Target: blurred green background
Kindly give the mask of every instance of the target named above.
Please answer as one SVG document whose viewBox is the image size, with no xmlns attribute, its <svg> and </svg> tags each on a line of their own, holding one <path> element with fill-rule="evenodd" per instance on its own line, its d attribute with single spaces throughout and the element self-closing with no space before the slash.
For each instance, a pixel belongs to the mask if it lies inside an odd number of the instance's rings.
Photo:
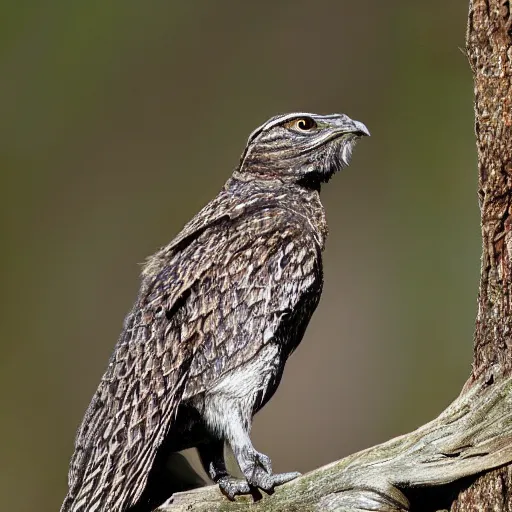
<svg viewBox="0 0 512 512">
<path fill-rule="evenodd" d="M 249 132 L 272 115 L 290 111 L 343 112 L 366 123 L 373 135 L 359 144 L 351 167 L 333 179 L 322 193 L 331 229 L 325 259 L 325 291 L 303 343 L 289 362 L 279 392 L 256 419 L 253 438 L 256 448 L 270 455 L 277 471 L 305 471 L 419 426 L 439 413 L 458 393 L 470 370 L 480 251 L 472 102 L 472 78 L 463 52 L 468 0 L 405 1 L 196 1 L 124 2 L 12 2 L 2 7 L 0 18 L 0 149 L 3 232 L 3 292 L 0 384 L 2 445 L 0 491 L 4 511 L 57 511 L 66 491 L 67 468 L 76 429 L 101 376 L 138 287 L 139 262 L 169 240 L 219 190 L 237 162 Z"/>
</svg>

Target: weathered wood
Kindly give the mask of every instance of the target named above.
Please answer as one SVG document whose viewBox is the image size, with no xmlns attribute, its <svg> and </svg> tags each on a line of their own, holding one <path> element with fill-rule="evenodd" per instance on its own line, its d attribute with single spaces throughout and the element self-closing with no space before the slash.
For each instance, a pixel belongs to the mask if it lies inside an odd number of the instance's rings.
<svg viewBox="0 0 512 512">
<path fill-rule="evenodd" d="M 228 501 L 215 486 L 208 487 L 174 495 L 168 503 L 160 508 L 159 512 L 223 512 L 248 510 L 265 512 L 318 511 L 322 510 L 355 512 L 360 510 L 405 511 L 410 510 L 407 488 L 442 485 L 512 462 L 512 377 L 491 384 L 482 379 L 478 381 L 459 397 L 436 419 L 411 433 L 355 454 L 305 475 L 298 479 L 278 488 L 272 496 L 265 496 L 255 503 L 252 497 L 242 497 L 233 502 Z"/>
</svg>

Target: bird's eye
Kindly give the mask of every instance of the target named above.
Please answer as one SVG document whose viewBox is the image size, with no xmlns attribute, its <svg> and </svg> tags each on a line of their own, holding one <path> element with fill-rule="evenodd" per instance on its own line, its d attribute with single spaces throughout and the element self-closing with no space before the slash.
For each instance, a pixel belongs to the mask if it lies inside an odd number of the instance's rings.
<svg viewBox="0 0 512 512">
<path fill-rule="evenodd" d="M 295 121 L 295 125 L 299 130 L 304 131 L 309 131 L 317 127 L 316 123 L 313 119 L 309 117 L 304 117 L 306 118 L 301 118 Z"/>
<path fill-rule="evenodd" d="M 310 131 L 317 128 L 317 124 L 312 118 L 308 117 L 300 118 L 288 122 L 284 125 L 286 128 L 302 132 Z"/>
</svg>

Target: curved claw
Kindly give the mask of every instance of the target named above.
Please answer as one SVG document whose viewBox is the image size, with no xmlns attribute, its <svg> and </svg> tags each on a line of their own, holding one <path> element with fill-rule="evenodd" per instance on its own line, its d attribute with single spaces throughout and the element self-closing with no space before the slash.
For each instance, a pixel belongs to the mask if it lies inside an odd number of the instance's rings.
<svg viewBox="0 0 512 512">
<path fill-rule="evenodd" d="M 251 458 L 251 463 L 247 466 L 243 472 L 251 486 L 258 488 L 266 492 L 271 492 L 275 486 L 281 485 L 301 475 L 297 472 L 293 472 L 278 474 L 273 474 L 272 469 L 271 461 L 269 457 L 263 454 L 254 451 Z"/>
</svg>

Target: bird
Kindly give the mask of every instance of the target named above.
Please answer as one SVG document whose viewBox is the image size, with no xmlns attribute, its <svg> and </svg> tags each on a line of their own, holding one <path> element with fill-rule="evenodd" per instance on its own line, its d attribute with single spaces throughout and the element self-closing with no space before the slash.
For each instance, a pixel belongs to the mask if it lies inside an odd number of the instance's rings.
<svg viewBox="0 0 512 512">
<path fill-rule="evenodd" d="M 189 221 L 175 238 L 147 259 L 142 269 L 139 293 L 124 325 L 105 372 L 78 429 L 68 475 L 68 490 L 60 512 L 143 512 L 153 510 L 172 494 L 172 482 L 165 482 L 165 464 L 171 454 L 194 446 L 205 470 L 228 499 L 258 490 L 268 491 L 299 476 L 297 472 L 274 474 L 270 457 L 255 450 L 250 437 L 253 416 L 271 399 L 280 382 L 286 361 L 299 344 L 321 297 L 323 282 L 322 256 L 328 231 L 325 211 L 319 196 L 322 185 L 349 164 L 355 143 L 363 136 L 371 135 L 365 125 L 343 114 L 324 115 L 299 112 L 274 116 L 251 133 L 239 163 L 217 196 Z M 244 478 L 232 476 L 226 468 L 224 446 L 229 445 Z"/>
</svg>

